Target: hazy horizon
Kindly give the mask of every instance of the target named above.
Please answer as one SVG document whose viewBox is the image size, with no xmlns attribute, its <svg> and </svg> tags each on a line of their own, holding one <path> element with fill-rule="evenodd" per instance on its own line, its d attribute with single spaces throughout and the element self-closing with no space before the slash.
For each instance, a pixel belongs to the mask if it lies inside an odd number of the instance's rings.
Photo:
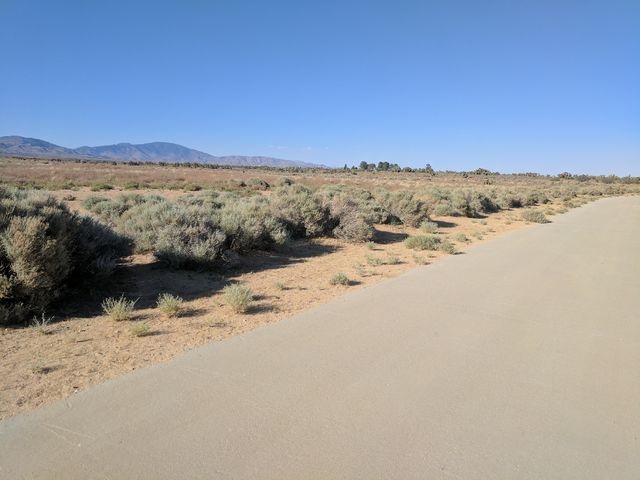
<svg viewBox="0 0 640 480">
<path fill-rule="evenodd" d="M 255 155 L 339 166 L 384 161 L 417 168 L 429 163 L 437 170 L 472 170 L 479 167 L 505 173 L 518 172 L 640 175 L 640 67 L 637 53 L 640 42 L 640 3 L 631 1 L 557 2 L 549 0 L 518 5 L 508 2 L 325 2 L 317 4 L 288 1 L 256 2 L 135 2 L 134 6 L 120 0 L 103 4 L 5 0 L 0 41 L 6 46 L 0 80 L 0 133 L 36 138 L 70 148 L 126 143 L 172 142 L 215 155 Z"/>
</svg>

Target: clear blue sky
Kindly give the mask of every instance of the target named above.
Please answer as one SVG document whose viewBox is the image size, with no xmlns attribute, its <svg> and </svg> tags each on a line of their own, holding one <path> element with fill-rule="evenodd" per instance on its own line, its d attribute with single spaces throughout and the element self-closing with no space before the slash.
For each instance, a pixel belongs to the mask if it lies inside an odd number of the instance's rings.
<svg viewBox="0 0 640 480">
<path fill-rule="evenodd" d="M 61 1 L 0 0 L 0 135 L 15 134 L 40 138 L 69 147 L 126 142 L 172 141 L 217 155 L 228 154 L 265 155 L 337 165 L 385 161 L 418 167 L 430 162 L 437 169 L 470 169 L 480 167 L 503 171 L 576 172 L 640 175 L 640 0 L 566 0 L 280 1 L 161 1 Z"/>
</svg>

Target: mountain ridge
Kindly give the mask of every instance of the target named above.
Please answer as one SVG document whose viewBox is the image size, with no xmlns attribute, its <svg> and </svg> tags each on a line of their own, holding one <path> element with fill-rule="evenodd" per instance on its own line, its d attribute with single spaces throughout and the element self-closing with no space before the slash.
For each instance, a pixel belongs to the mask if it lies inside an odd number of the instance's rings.
<svg viewBox="0 0 640 480">
<path fill-rule="evenodd" d="M 324 165 L 292 160 L 288 160 L 265 156 L 247 156 L 237 155 L 217 156 L 177 144 L 169 142 L 153 142 L 141 144 L 134 144 L 126 142 L 108 145 L 94 146 L 83 146 L 76 148 L 63 147 L 40 139 L 14 135 L 0 137 L 0 154 L 12 156 L 57 157 L 77 159 L 89 159 L 107 161 L 112 160 L 181 163 L 197 163 L 236 166 L 260 166 L 284 168 L 328 168 Z"/>
</svg>

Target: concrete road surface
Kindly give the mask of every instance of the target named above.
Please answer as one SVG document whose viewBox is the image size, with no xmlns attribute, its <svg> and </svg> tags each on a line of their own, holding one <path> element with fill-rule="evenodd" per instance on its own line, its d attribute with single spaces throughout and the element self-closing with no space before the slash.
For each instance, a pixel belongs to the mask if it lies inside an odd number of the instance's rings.
<svg viewBox="0 0 640 480">
<path fill-rule="evenodd" d="M 367 479 L 640 479 L 640 197 L 605 199 L 554 218 L 552 224 L 532 226 L 380 284 L 348 294 L 332 302 L 257 331 L 191 351 L 170 362 L 131 373 L 50 406 L 0 422 L 0 477 L 4 479 Z"/>
</svg>

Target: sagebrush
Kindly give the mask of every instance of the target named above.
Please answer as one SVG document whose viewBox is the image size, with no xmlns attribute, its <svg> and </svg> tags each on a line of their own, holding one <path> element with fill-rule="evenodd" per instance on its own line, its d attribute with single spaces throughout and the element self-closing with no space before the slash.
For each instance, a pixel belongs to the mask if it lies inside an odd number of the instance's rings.
<svg viewBox="0 0 640 480">
<path fill-rule="evenodd" d="M 74 287 L 79 287 L 87 279 L 94 283 L 100 278 L 109 274 L 119 258 L 129 253 L 129 242 L 109 227 L 94 220 L 71 212 L 65 205 L 46 193 L 34 191 L 0 187 L 0 324 L 23 322 L 34 315 L 39 315 Z"/>
</svg>

